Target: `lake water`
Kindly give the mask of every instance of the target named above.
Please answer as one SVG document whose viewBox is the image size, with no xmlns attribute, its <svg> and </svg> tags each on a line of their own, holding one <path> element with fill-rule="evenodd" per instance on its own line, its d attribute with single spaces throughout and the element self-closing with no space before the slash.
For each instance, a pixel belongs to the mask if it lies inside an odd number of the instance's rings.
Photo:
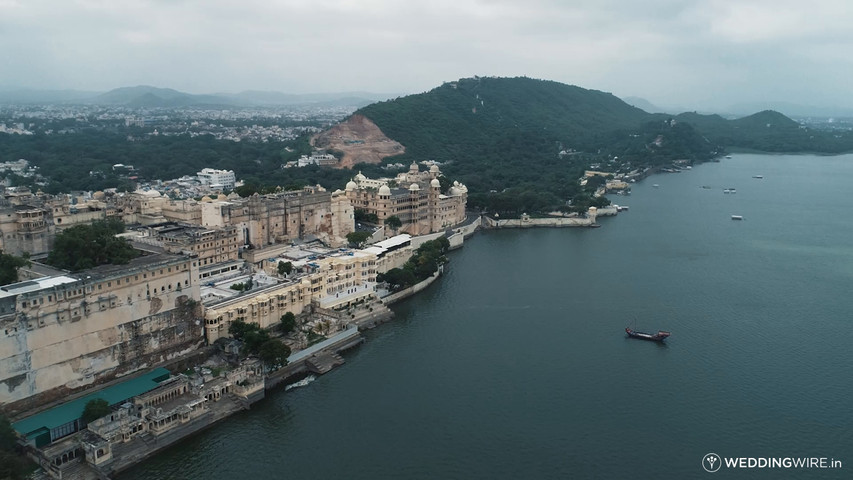
<svg viewBox="0 0 853 480">
<path fill-rule="evenodd" d="M 853 465 L 853 355 L 850 344 L 853 304 L 853 199 L 853 157 L 736 155 L 680 173 L 653 176 L 634 186 L 632 196 L 610 198 L 631 208 L 617 217 L 600 219 L 603 228 L 514 230 L 480 232 L 453 254 L 445 276 L 422 294 L 394 306 L 397 319 L 366 334 L 367 343 L 345 355 L 347 364 L 302 388 L 272 391 L 264 401 L 120 476 L 127 479 L 340 478 L 372 479 L 620 478 L 682 479 L 708 476 L 700 462 L 709 451 L 725 457 L 824 457 L 843 461 L 842 470 L 725 469 L 715 475 L 736 478 L 849 478 Z M 665 345 L 625 338 L 625 326 L 647 331 L 671 330 L 672 336 Z"/>
</svg>

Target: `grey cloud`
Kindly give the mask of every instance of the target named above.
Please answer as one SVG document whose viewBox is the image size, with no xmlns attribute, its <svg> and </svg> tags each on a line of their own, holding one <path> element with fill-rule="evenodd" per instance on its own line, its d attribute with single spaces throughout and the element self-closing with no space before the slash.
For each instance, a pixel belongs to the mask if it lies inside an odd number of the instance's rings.
<svg viewBox="0 0 853 480">
<path fill-rule="evenodd" d="M 43 88 L 108 89 L 126 85 L 151 84 L 201 93 L 255 89 L 272 89 L 294 93 L 349 90 L 419 92 L 457 78 L 474 75 L 526 75 L 645 98 L 655 103 L 701 109 L 741 102 L 776 99 L 818 104 L 847 102 L 853 63 L 847 54 L 853 35 L 848 27 L 853 13 L 845 1 L 685 0 L 584 0 L 580 1 L 450 0 L 415 2 L 385 0 L 241 1 L 210 0 L 115 2 L 90 0 L 73 2 L 0 0 L 0 44 L 4 45 L 0 83 Z"/>
</svg>

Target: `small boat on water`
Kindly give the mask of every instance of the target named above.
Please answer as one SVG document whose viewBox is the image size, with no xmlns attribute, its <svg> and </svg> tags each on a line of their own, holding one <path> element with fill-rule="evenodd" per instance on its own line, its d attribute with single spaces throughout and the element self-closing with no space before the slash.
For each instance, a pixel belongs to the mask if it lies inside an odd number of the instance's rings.
<svg viewBox="0 0 853 480">
<path fill-rule="evenodd" d="M 731 155 L 726 155 L 725 157 L 726 159 L 730 159 L 732 158 Z"/>
<path fill-rule="evenodd" d="M 751 178 L 758 179 L 762 179 L 764 178 L 763 175 L 755 175 Z"/>
<path fill-rule="evenodd" d="M 722 191 L 724 192 L 722 193 L 727 194 L 731 193 L 731 190 L 727 188 Z"/>
<path fill-rule="evenodd" d="M 734 188 L 729 188 L 729 192 L 733 194 L 737 193 L 736 192 L 736 189 Z"/>
<path fill-rule="evenodd" d="M 731 219 L 734 220 L 743 220 L 743 216 L 739 215 L 731 215 Z"/>
<path fill-rule="evenodd" d="M 662 342 L 671 335 L 671 332 L 659 330 L 656 334 L 652 334 L 643 332 L 636 331 L 630 328 L 631 327 L 626 327 L 625 330 L 627 334 L 630 338 L 634 338 L 658 342 Z"/>
<path fill-rule="evenodd" d="M 653 188 L 659 188 L 659 184 L 653 184 L 653 186 L 652 184 Z"/>
</svg>

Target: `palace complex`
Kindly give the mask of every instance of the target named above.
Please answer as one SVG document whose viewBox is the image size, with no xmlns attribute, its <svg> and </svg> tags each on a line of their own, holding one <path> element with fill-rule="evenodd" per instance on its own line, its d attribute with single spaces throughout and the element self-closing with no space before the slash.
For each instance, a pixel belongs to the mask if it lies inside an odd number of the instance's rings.
<svg viewBox="0 0 853 480">
<path fill-rule="evenodd" d="M 467 198 L 467 186 L 456 182 L 443 194 L 440 179 L 441 173 L 437 165 L 431 165 L 428 171 L 419 171 L 418 164 L 413 162 L 408 172 L 400 173 L 394 178 L 369 179 L 360 173 L 347 183 L 345 191 L 353 207 L 376 215 L 381 223 L 394 215 L 403 223 L 399 230 L 414 235 L 423 235 L 445 230 L 464 221 Z"/>
<path fill-rule="evenodd" d="M 180 360 L 205 345 L 230 336 L 229 327 L 238 320 L 268 329 L 279 324 L 285 313 L 299 315 L 301 328 L 281 340 L 295 351 L 310 350 L 316 339 L 345 334 L 390 312 L 378 299 L 377 275 L 402 266 L 412 255 L 416 246 L 464 221 L 468 188 L 455 181 L 442 191 L 443 180 L 437 164 L 422 172 L 414 162 L 408 171 L 391 178 L 372 180 L 359 173 L 341 190 L 330 192 L 319 186 L 245 198 L 211 192 L 197 200 L 177 200 L 151 189 L 122 194 L 113 192 L 72 195 L 34 194 L 26 188 L 5 188 L 0 199 L 0 250 L 15 255 L 31 254 L 33 264 L 18 271 L 23 281 L 0 288 L 0 404 L 12 416 L 71 398 L 62 405 L 16 422 L 15 427 L 49 475 L 58 478 L 81 462 L 98 468 L 112 464 L 132 446 L 169 435 L 174 429 L 200 428 L 260 395 L 266 373 L 258 363 L 197 384 L 157 366 Z M 105 265 L 72 274 L 38 263 L 50 251 L 55 235 L 70 227 L 115 217 L 129 226 L 126 237 L 143 255 L 124 265 Z M 346 248 L 348 234 L 355 230 L 354 209 L 375 213 L 380 222 L 397 216 L 402 226 L 375 230 L 370 246 L 356 250 Z M 114 413 L 87 424 L 80 415 L 82 405 L 94 394 L 104 397 Z M 233 180 L 210 177 L 210 184 Z M 218 402 L 231 395 L 239 402 Z M 97 389 L 104 383 L 117 383 L 102 390 Z M 95 392 L 73 400 L 90 389 Z"/>
</svg>

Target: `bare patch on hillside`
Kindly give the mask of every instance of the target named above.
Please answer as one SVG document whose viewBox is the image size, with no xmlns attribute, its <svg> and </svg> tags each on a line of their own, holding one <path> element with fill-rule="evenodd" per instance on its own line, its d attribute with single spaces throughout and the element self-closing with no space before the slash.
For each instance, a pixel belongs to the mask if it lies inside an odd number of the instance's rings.
<svg viewBox="0 0 853 480">
<path fill-rule="evenodd" d="M 405 153 L 405 147 L 399 143 L 389 138 L 369 119 L 361 115 L 353 115 L 347 120 L 312 138 L 312 145 L 316 148 L 341 151 L 345 154 L 335 168 L 350 168 L 359 163 L 380 163 L 384 158 Z"/>
</svg>

